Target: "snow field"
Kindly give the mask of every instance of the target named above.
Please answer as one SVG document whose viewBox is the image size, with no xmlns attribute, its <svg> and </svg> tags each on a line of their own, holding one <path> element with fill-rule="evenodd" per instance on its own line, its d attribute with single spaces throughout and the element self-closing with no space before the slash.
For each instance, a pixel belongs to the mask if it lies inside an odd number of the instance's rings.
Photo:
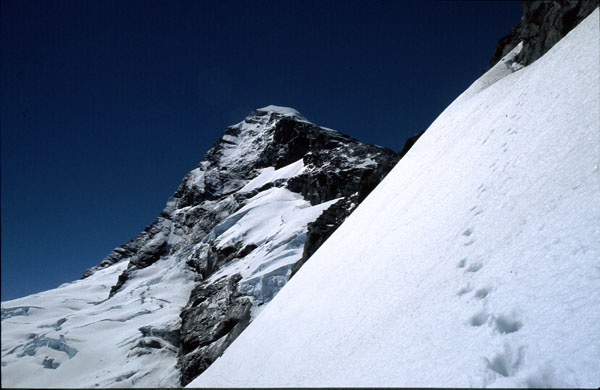
<svg viewBox="0 0 600 390">
<path fill-rule="evenodd" d="M 7 306 L 34 305 L 41 308 L 30 311 L 29 315 L 13 317 L 2 321 L 2 385 L 8 387 L 67 387 L 148 386 L 170 386 L 177 381 L 178 376 L 175 369 L 177 348 L 171 345 L 163 345 L 163 349 L 148 349 L 142 347 L 145 342 L 151 342 L 152 338 L 143 337 L 139 330 L 143 326 L 162 328 L 175 327 L 181 307 L 186 303 L 194 280 L 194 273 L 176 264 L 180 259 L 174 256 L 162 259 L 151 266 L 134 274 L 135 282 L 126 284 L 123 290 L 107 301 L 108 293 L 127 264 L 123 262 L 98 271 L 88 278 L 76 281 L 42 293 L 3 303 L 3 308 Z M 44 346 L 27 350 L 21 344 L 23 339 L 27 339 L 29 334 L 41 339 L 50 338 L 58 339 L 63 338 L 67 347 L 75 349 L 76 353 L 70 356 L 59 347 L 54 349 Z M 45 368 L 43 362 L 47 356 L 60 365 L 52 369 Z M 46 327 L 50 324 L 57 324 L 60 317 L 62 323 L 52 329 Z M 4 375 L 5 367 L 10 367 L 10 375 Z M 136 344 L 142 348 L 136 350 Z M 136 357 L 136 351 L 142 353 Z"/>
</svg>

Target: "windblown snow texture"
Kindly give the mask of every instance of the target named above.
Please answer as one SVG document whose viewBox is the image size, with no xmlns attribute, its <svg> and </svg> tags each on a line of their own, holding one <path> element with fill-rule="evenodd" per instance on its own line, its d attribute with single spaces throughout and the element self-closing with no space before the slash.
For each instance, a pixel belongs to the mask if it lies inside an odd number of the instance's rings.
<svg viewBox="0 0 600 390">
<path fill-rule="evenodd" d="M 82 279 L 39 294 L 2 303 L 2 385 L 25 387 L 72 387 L 117 386 L 170 387 L 188 383 L 211 364 L 269 302 L 289 279 L 294 265 L 297 269 L 331 233 L 393 166 L 399 156 L 388 149 L 363 144 L 336 131 L 315 125 L 293 109 L 273 106 L 253 111 L 244 121 L 228 128 L 197 167 L 188 173 L 157 219 L 132 241 L 117 248 L 96 266 L 86 271 Z M 325 212 L 328 218 L 318 218 Z"/>
<path fill-rule="evenodd" d="M 304 265 L 263 312 L 212 366 L 189 386 L 284 386 L 535 387 L 600 387 L 600 152 L 599 12 L 595 11 L 537 61 L 524 68 L 513 61 L 523 45 L 518 45 L 447 108 L 392 171 Z"/>
</svg>

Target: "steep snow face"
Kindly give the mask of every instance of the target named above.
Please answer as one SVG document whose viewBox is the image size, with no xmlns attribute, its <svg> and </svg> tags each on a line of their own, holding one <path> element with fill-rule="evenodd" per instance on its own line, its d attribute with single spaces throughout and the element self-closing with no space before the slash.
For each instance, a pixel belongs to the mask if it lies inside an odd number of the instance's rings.
<svg viewBox="0 0 600 390">
<path fill-rule="evenodd" d="M 312 124 L 294 109 L 270 106 L 254 111 L 243 121 L 227 129 L 198 166 L 187 174 L 159 217 L 137 237 L 116 249 L 98 265 L 86 271 L 82 279 L 39 294 L 2 303 L 2 387 L 172 387 L 188 383 L 216 359 L 279 291 L 291 276 L 292 268 L 303 258 L 306 244 L 315 242 L 311 235 L 323 240 L 356 205 L 358 194 L 364 192 L 363 177 L 380 179 L 396 155 L 390 150 L 361 143 L 336 131 Z M 322 213 L 334 206 L 347 212 L 335 221 L 310 230 Z"/>
<path fill-rule="evenodd" d="M 222 277 L 239 273 L 242 277 L 240 291 L 267 303 L 288 280 L 291 267 L 301 256 L 305 241 L 307 223 L 315 220 L 323 211 L 331 206 L 337 199 L 313 207 L 299 195 L 284 188 L 271 188 L 255 196 L 241 209 L 222 222 L 223 225 L 231 226 L 216 239 L 212 240 L 218 250 L 237 245 L 241 247 L 256 246 L 254 250 L 244 257 L 225 265 L 210 277 L 207 282 L 216 281 Z"/>
<path fill-rule="evenodd" d="M 442 113 L 399 164 L 315 254 L 220 358 L 189 386 L 399 386 L 600 387 L 600 173 L 600 146 L 599 19 L 598 9 L 535 63 L 488 83 L 491 74 L 486 74 Z"/>
</svg>

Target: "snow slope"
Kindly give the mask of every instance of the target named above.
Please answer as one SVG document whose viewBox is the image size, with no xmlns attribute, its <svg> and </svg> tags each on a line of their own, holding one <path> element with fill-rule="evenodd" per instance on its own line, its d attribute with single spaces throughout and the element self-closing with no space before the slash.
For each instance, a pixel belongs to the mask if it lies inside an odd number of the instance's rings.
<svg viewBox="0 0 600 390">
<path fill-rule="evenodd" d="M 599 15 L 598 9 L 540 59 L 521 70 L 506 59 L 479 79 L 442 113 L 399 164 L 314 255 L 254 321 L 212 366 L 188 386 L 201 386 L 468 386 L 519 387 L 523 386 L 598 387 L 600 383 L 600 155 Z"/>
</svg>

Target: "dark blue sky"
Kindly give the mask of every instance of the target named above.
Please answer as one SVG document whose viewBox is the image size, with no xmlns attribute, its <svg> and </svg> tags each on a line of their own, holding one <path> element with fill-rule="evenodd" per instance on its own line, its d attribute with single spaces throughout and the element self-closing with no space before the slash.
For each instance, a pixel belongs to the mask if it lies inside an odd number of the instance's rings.
<svg viewBox="0 0 600 390">
<path fill-rule="evenodd" d="M 131 239 L 155 219 L 187 170 L 193 169 L 226 126 L 242 120 L 251 109 L 272 104 L 295 107 L 313 122 L 337 129 L 363 141 L 399 150 L 408 136 L 429 126 L 439 113 L 485 70 L 497 42 L 521 17 L 520 2 L 328 1 L 129 1 L 46 1 L 2 0 L 1 5 L 2 98 L 1 115 L 2 301 L 55 287 L 79 277 L 86 268 L 96 264 L 115 247 Z"/>
</svg>

